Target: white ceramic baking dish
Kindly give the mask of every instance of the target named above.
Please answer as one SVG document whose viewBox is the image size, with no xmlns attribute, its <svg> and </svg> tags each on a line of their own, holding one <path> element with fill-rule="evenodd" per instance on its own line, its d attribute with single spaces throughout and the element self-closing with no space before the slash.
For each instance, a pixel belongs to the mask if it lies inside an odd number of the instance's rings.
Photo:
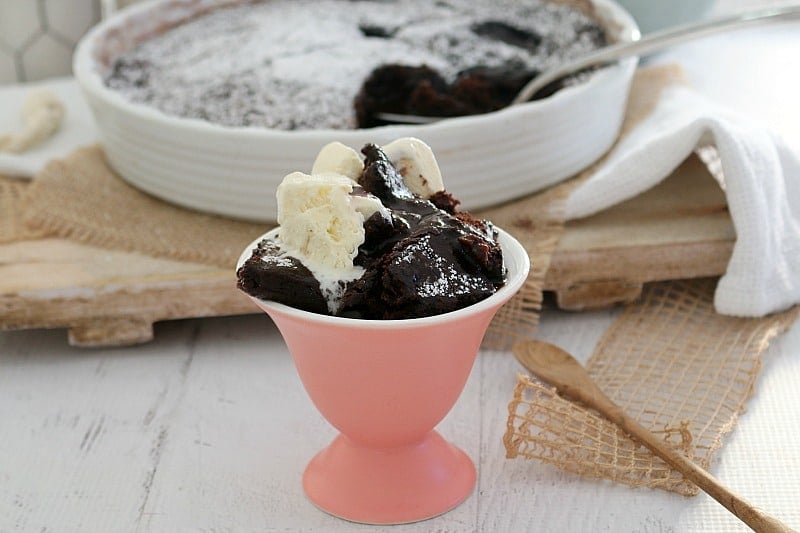
<svg viewBox="0 0 800 533">
<path fill-rule="evenodd" d="M 583 170 L 609 149 L 619 131 L 637 58 L 632 58 L 597 71 L 586 82 L 563 90 L 548 98 L 482 115 L 448 119 L 424 126 L 396 125 L 368 129 L 287 131 L 248 127 L 227 127 L 199 120 L 170 116 L 145 105 L 132 103 L 120 94 L 106 87 L 102 79 L 116 56 L 167 27 L 217 5 L 233 4 L 240 0 L 158 0 L 140 3 L 121 11 L 91 30 L 81 41 L 75 53 L 73 71 L 94 113 L 108 161 L 122 178 L 134 186 L 170 202 L 206 212 L 257 221 L 273 222 L 276 215 L 275 188 L 285 175 L 294 170 L 307 171 L 321 147 L 334 139 L 358 149 L 367 142 L 382 144 L 403 136 L 417 136 L 432 146 L 443 173 L 446 188 L 462 201 L 463 208 L 474 209 L 495 205 L 542 189 Z M 602 21 L 614 41 L 629 41 L 640 36 L 633 18 L 612 0 L 592 0 L 597 18 Z"/>
</svg>

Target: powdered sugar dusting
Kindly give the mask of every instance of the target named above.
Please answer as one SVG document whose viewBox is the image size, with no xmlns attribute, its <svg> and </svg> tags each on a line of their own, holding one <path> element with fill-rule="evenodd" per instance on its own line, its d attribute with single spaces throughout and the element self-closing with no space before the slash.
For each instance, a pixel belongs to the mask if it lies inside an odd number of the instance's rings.
<svg viewBox="0 0 800 533">
<path fill-rule="evenodd" d="M 428 266 L 426 270 L 430 275 L 420 275 L 416 282 L 416 291 L 422 298 L 433 298 L 452 297 L 470 294 L 477 290 L 486 288 L 486 281 L 478 278 L 466 276 L 459 272 L 449 260 L 433 251 L 431 243 L 431 234 L 426 234 L 405 248 L 402 255 L 398 256 L 395 260 L 402 263 L 411 264 L 422 262 Z"/>
<path fill-rule="evenodd" d="M 433 2 L 429 0 L 380 1 L 310 0 L 272 0 L 266 2 L 223 8 L 172 29 L 142 44 L 117 59 L 106 83 L 136 102 L 151 105 L 171 115 L 201 119 L 228 126 L 253 126 L 283 129 L 354 128 L 353 100 L 366 76 L 380 64 L 429 65 L 451 80 L 460 71 L 473 66 L 498 66 L 514 60 L 530 69 L 543 69 L 602 45 L 604 38 L 590 18 L 566 6 L 539 0 L 456 0 Z M 473 25 L 487 21 L 498 21 L 533 32 L 542 39 L 536 48 L 526 48 L 478 35 Z"/>
</svg>

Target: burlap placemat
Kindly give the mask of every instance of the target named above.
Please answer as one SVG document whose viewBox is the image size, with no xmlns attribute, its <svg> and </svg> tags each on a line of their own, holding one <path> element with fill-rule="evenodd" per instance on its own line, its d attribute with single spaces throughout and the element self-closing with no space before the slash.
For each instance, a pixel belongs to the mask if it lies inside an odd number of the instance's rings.
<svg viewBox="0 0 800 533">
<path fill-rule="evenodd" d="M 714 453 L 721 447 L 724 435 L 732 431 L 752 392 L 761 364 L 761 356 L 774 336 L 783 331 L 800 315 L 800 307 L 759 319 L 738 318 L 716 314 L 712 305 L 716 279 L 662 282 L 646 286 L 641 301 L 626 308 L 604 335 L 587 364 L 588 371 L 604 392 L 640 423 L 658 434 L 700 466 L 708 470 Z M 509 458 L 520 457 L 537 459 L 583 476 L 607 479 L 629 485 L 664 489 L 686 495 L 694 495 L 700 490 L 604 418 L 592 411 L 560 397 L 552 387 L 520 375 L 511 400 L 504 443 Z"/>
<path fill-rule="evenodd" d="M 118 177 L 109 167 L 99 146 L 78 149 L 66 159 L 50 162 L 29 187 L 24 204 L 24 220 L 26 228 L 34 228 L 49 234 L 101 247 L 125 250 L 155 256 L 232 268 L 244 247 L 266 230 L 267 226 L 200 213 L 169 204 L 132 187 Z"/>
<path fill-rule="evenodd" d="M 28 180 L 7 177 L 0 175 L 0 244 L 24 240 L 38 239 L 47 233 L 39 228 L 30 227 L 23 222 L 23 200 L 27 193 L 30 184 Z"/>
</svg>

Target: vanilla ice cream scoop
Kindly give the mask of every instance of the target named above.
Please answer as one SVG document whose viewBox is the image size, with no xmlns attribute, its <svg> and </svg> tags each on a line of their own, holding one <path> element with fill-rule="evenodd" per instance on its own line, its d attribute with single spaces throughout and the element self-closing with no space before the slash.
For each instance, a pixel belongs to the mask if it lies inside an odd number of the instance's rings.
<svg viewBox="0 0 800 533">
<path fill-rule="evenodd" d="M 328 173 L 307 175 L 298 171 L 286 176 L 277 189 L 278 213 L 278 222 L 281 227 L 280 237 L 285 249 L 302 260 L 310 270 L 325 269 L 336 271 L 353 269 L 353 260 L 365 238 L 364 221 L 377 211 L 385 210 L 379 199 L 367 194 L 353 194 L 358 185 L 350 178 L 342 174 Z"/>
<path fill-rule="evenodd" d="M 314 162 L 311 175 L 297 172 L 287 175 L 277 189 L 278 222 L 282 229 L 281 234 L 282 248 L 298 258 L 313 272 L 326 270 L 340 274 L 353 269 L 353 260 L 365 238 L 364 222 L 377 211 L 381 211 L 386 219 L 390 214 L 378 198 L 363 191 L 356 183 L 364 169 L 364 162 L 355 150 L 339 142 L 331 142 L 321 149 Z M 422 198 L 427 198 L 444 189 L 441 173 L 431 148 L 419 139 L 408 137 L 398 139 L 381 148 L 402 177 L 408 190 Z"/>
</svg>

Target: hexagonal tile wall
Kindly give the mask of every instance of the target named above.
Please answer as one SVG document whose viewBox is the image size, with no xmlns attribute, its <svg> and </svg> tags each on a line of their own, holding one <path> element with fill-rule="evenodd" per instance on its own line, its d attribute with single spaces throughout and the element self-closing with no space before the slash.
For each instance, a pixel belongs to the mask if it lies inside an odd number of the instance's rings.
<svg viewBox="0 0 800 533">
<path fill-rule="evenodd" d="M 0 0 L 0 84 L 32 81 L 57 76 L 69 75 L 71 71 L 71 59 L 75 45 L 90 27 L 100 20 L 100 0 Z"/>
</svg>

